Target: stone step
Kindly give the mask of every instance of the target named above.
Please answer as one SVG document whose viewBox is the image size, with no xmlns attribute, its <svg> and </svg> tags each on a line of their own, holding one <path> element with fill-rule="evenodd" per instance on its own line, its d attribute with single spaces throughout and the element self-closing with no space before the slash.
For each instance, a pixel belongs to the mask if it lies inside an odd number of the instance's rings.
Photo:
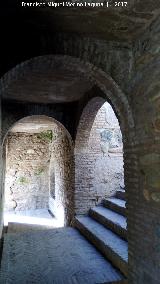
<svg viewBox="0 0 160 284">
<path fill-rule="evenodd" d="M 107 228 L 111 229 L 114 232 L 124 239 L 127 240 L 127 226 L 126 217 L 114 212 L 113 211 L 102 206 L 97 206 L 91 209 L 90 208 L 89 214 L 90 216 L 103 225 Z"/>
<path fill-rule="evenodd" d="M 123 279 L 125 280 L 122 280 L 114 282 L 106 282 L 102 284 L 128 284 L 128 280 L 127 279 Z"/>
<path fill-rule="evenodd" d="M 109 198 L 108 198 L 104 200 L 103 201 L 103 205 L 107 208 L 111 209 L 111 210 L 116 212 L 117 213 L 122 214 L 120 215 L 126 216 L 126 205 L 125 207 L 126 202 L 123 200 L 113 197 Z"/>
<path fill-rule="evenodd" d="M 122 239 L 110 230 L 105 228 L 105 227 L 94 220 L 90 217 L 78 217 L 78 215 L 75 219 L 75 226 L 90 242 L 94 244 L 97 249 L 109 260 L 110 260 L 113 265 L 117 268 L 126 276 L 127 276 L 128 261 L 128 245 L 126 241 Z"/>
<path fill-rule="evenodd" d="M 115 197 L 119 199 L 126 200 L 126 194 L 125 190 L 120 190 L 116 191 L 116 196 Z"/>
<path fill-rule="evenodd" d="M 69 228 L 62 228 L 40 231 L 18 233 L 18 235 L 11 233 L 5 236 L 1 269 L 0 274 L 0 283 L 2 284 L 6 283 L 15 284 L 31 283 L 38 284 L 46 283 L 50 284 L 54 283 L 69 284 L 85 284 L 98 283 L 117 284 L 124 283 L 125 278 L 110 262 L 106 260 L 100 252 L 90 243 L 86 239 L 77 229 L 68 227 Z"/>
</svg>

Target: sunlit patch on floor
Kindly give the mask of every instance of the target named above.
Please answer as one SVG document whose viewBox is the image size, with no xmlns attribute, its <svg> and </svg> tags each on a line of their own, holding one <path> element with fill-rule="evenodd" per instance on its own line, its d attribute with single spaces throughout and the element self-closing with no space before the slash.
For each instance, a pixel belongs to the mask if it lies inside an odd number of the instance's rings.
<svg viewBox="0 0 160 284">
<path fill-rule="evenodd" d="M 4 217 L 4 225 L 7 226 L 9 222 L 14 222 L 24 224 L 32 224 L 36 225 L 49 226 L 54 228 L 57 227 L 63 227 L 63 224 L 58 220 L 54 217 L 51 216 L 47 209 L 36 209 L 38 210 L 34 210 L 20 211 L 15 213 L 13 212 L 5 212 Z"/>
</svg>

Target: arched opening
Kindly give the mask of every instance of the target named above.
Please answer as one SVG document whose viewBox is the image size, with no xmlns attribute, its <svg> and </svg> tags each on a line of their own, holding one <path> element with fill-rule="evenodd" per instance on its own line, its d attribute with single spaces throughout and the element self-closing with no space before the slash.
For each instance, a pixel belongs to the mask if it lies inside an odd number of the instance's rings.
<svg viewBox="0 0 160 284">
<path fill-rule="evenodd" d="M 110 197 L 115 196 L 117 191 L 124 189 L 124 180 L 123 157 L 123 148 L 122 135 L 119 124 L 118 120 L 110 104 L 106 102 L 102 106 L 98 111 L 91 129 L 90 135 L 88 143 L 89 151 L 94 159 L 92 164 L 93 168 L 93 179 L 94 191 L 97 194 L 96 199 L 96 203 L 100 204 L 102 199 Z"/>
<path fill-rule="evenodd" d="M 67 162 L 70 167 L 73 160 L 72 151 L 72 141 L 70 136 L 66 129 L 58 122 L 54 119 L 46 116 L 34 116 L 26 117 L 20 120 L 11 127 L 4 140 L 3 148 L 5 152 L 6 162 L 5 161 L 6 166 L 4 179 L 5 189 L 5 203 L 4 207 L 5 217 L 5 221 L 33 223 L 44 225 L 50 225 L 54 227 L 64 226 L 68 222 L 70 217 L 68 213 L 70 209 L 66 208 L 72 204 L 70 204 L 71 200 L 67 198 L 69 195 L 67 191 L 71 191 L 73 187 L 72 182 L 73 179 L 71 171 L 71 166 L 69 169 L 65 166 Z M 68 175 L 66 179 L 66 171 Z M 51 215 L 55 217 L 52 219 Z"/>
<path fill-rule="evenodd" d="M 57 136 L 57 144 L 54 144 L 56 150 L 52 156 L 53 160 L 52 168 L 54 169 L 55 176 L 49 173 L 55 185 L 55 190 L 52 191 L 52 185 L 50 184 L 52 196 L 52 203 L 54 208 L 55 214 L 64 216 L 67 224 L 71 224 L 71 220 L 75 221 L 74 214 L 87 214 L 89 207 L 86 211 L 86 206 L 88 198 L 87 185 L 90 189 L 90 176 L 83 179 L 79 178 L 85 172 L 85 167 L 79 168 L 79 165 L 83 166 L 85 163 L 85 159 L 92 126 L 98 111 L 106 101 L 110 102 L 114 110 L 119 121 L 123 137 L 124 155 L 124 176 L 126 188 L 128 192 L 133 184 L 132 173 L 126 168 L 130 165 L 135 144 L 134 122 L 131 109 L 127 97 L 119 88 L 116 84 L 107 74 L 88 63 L 81 62 L 80 60 L 66 56 L 48 56 L 35 58 L 25 62 L 16 68 L 16 72 L 9 72 L 1 83 L 3 88 L 2 96 L 6 99 L 10 99 L 10 94 L 7 91 L 10 84 L 13 88 L 13 92 L 11 96 L 15 96 L 15 100 L 21 100 L 23 106 L 27 96 L 17 94 L 17 84 L 23 84 L 26 94 L 30 93 L 24 77 L 29 76 L 33 79 L 35 74 L 39 74 L 36 84 L 36 92 L 29 97 L 29 102 L 35 104 L 35 109 L 32 108 L 33 105 L 23 109 L 24 113 L 31 111 L 43 112 L 45 110 L 50 110 L 48 106 L 44 106 L 36 105 L 39 101 L 44 104 L 47 99 L 50 104 L 54 103 L 57 104 L 61 102 L 74 102 L 76 107 L 74 114 L 73 135 L 77 132 L 75 144 L 75 168 L 72 161 L 72 150 L 66 151 L 58 146 L 58 142 L 64 139 L 65 143 L 70 143 L 65 137 Z M 98 244 L 92 239 L 93 234 L 88 231 L 88 237 L 85 233 L 84 226 L 77 227 L 84 235 L 106 256 L 106 260 L 111 262 L 112 268 L 115 272 L 118 280 L 122 277 L 119 271 L 127 275 L 127 264 L 128 254 L 127 245 L 124 245 L 124 251 L 120 244 L 126 242 L 123 240 L 118 242 L 107 236 L 107 240 L 112 240 L 113 247 L 109 248 L 107 243 L 104 243 L 102 239 L 98 238 Z M 46 88 L 42 80 L 39 86 L 39 78 L 49 78 L 54 74 L 56 80 L 49 80 L 49 92 L 43 92 L 43 97 L 38 97 L 39 91 Z M 64 184 L 68 190 L 58 191 L 61 193 L 56 204 L 54 197 L 56 197 L 57 189 L 64 189 Z M 75 192 L 73 188 L 71 181 L 73 177 L 73 167 L 75 170 Z M 94 203 L 100 201 L 96 191 L 96 200 L 94 197 Z M 65 88 L 59 88 L 63 81 Z M 101 230 L 97 230 L 99 238 L 101 234 Z M 76 126 L 76 122 L 80 122 L 77 130 Z M 51 90 L 56 90 L 53 97 Z M 125 230 L 121 230 L 119 234 L 123 234 Z M 85 210 L 80 212 L 83 205 Z M 69 125 L 70 119 L 65 125 Z M 71 159 L 63 159 L 69 156 Z M 92 198 L 94 192 L 90 192 Z M 61 163 L 62 167 L 57 168 Z M 103 235 L 106 241 L 106 234 Z M 114 270 L 114 266 L 119 269 Z M 136 159 L 136 153 L 133 158 Z M 8 81 L 8 85 L 4 84 Z M 61 178 L 65 176 L 65 180 Z M 118 248 L 114 246 L 118 244 Z M 67 74 L 64 79 L 64 74 Z M 57 90 L 62 92 L 57 93 Z M 22 112 L 17 115 L 22 115 Z M 102 135 L 103 140 L 105 135 Z M 72 95 L 76 93 L 76 96 Z M 82 198 L 79 198 L 80 194 Z"/>
<path fill-rule="evenodd" d="M 127 226 L 126 198 L 124 180 L 123 139 L 123 129 L 121 133 L 119 121 L 111 105 L 103 98 L 99 97 L 95 97 L 87 103 L 82 112 L 79 122 L 76 139 L 75 148 L 75 211 L 76 215 L 75 220 L 75 226 L 93 243 L 94 243 L 103 254 L 108 257 L 108 250 L 115 251 L 116 257 L 110 254 L 109 258 L 114 265 L 119 268 L 122 273 L 127 277 L 128 263 Z M 124 253 L 120 258 L 120 249 Z M 106 248 L 101 244 L 106 242 Z M 119 264 L 116 263 L 119 258 Z M 116 248 L 116 243 L 118 244 Z"/>
<path fill-rule="evenodd" d="M 92 202 L 96 204 L 101 204 L 102 200 L 109 197 L 115 196 L 117 191 L 124 188 L 124 182 L 123 159 L 123 149 L 122 136 L 119 124 L 115 114 L 110 104 L 105 102 L 98 111 L 95 117 L 90 133 L 88 143 L 88 151 L 89 159 L 86 158 L 86 162 L 90 165 L 88 170 L 91 172 L 92 170 L 92 180 L 89 191 L 92 192 Z"/>
<path fill-rule="evenodd" d="M 124 172 L 123 149 L 122 134 L 118 120 L 112 106 L 102 98 L 96 97 L 89 102 L 84 109 L 79 122 L 75 146 L 75 182 L 76 186 L 75 199 L 76 214 L 86 214 L 90 208 L 97 204 L 101 203 L 103 198 L 111 197 L 115 195 L 117 191 L 124 189 Z"/>
</svg>

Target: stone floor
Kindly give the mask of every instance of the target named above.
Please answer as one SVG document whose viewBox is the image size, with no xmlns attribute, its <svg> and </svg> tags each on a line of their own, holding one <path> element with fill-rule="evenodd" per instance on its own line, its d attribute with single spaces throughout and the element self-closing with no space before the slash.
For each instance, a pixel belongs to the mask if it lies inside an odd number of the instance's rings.
<svg viewBox="0 0 160 284">
<path fill-rule="evenodd" d="M 9 212 L 5 212 L 4 217 L 4 225 L 7 226 L 9 222 L 16 223 L 31 224 L 44 225 L 54 227 L 61 227 L 63 226 L 57 219 L 52 217 L 50 213 L 49 213 L 47 209 L 35 209 L 37 210 L 32 210 L 20 211 L 16 212 L 14 211 Z"/>
<path fill-rule="evenodd" d="M 5 284 L 81 284 L 120 283 L 121 277 L 122 275 L 88 242 L 75 228 L 61 228 L 55 229 L 18 233 L 9 233 L 5 235 L 1 270 L 0 277 L 0 283 Z"/>
</svg>

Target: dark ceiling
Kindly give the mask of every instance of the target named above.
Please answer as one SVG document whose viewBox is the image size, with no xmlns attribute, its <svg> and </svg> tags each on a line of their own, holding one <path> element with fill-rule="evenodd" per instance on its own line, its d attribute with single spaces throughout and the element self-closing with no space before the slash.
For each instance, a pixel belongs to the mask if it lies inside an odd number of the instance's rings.
<svg viewBox="0 0 160 284">
<path fill-rule="evenodd" d="M 81 99 L 85 93 L 91 89 L 93 85 L 83 77 L 77 72 L 72 72 L 66 69 L 62 65 L 62 68 L 58 68 L 50 70 L 43 70 L 39 69 L 32 72 L 30 71 L 16 80 L 14 80 L 6 87 L 3 99 L 14 100 L 21 102 L 40 103 L 59 103 L 68 102 L 66 103 L 77 101 Z"/>
<path fill-rule="evenodd" d="M 53 47 L 56 43 L 54 40 L 54 34 L 59 33 L 74 34 L 83 36 L 101 38 L 108 41 L 129 42 L 133 41 L 142 34 L 147 27 L 160 15 L 160 0 L 129 0 L 126 8 L 114 7 L 115 1 L 111 0 L 109 8 L 105 7 L 90 8 L 88 7 L 75 8 L 65 7 L 55 8 L 46 6 L 42 8 L 21 7 L 21 1 L 11 0 L 6 0 L 1 3 L 0 12 L 1 33 L 0 58 L 0 75 L 2 75 L 16 65 L 21 62 L 36 56 L 46 54 L 52 52 L 47 45 L 47 37 L 53 38 Z M 51 92 L 55 94 L 54 101 L 59 102 L 68 100 L 68 102 L 79 99 L 84 92 L 88 91 L 91 87 L 89 83 L 83 81 L 83 84 L 76 74 L 64 74 L 64 69 L 63 72 L 52 74 L 47 74 L 42 78 L 41 74 L 29 74 L 26 79 L 21 79 L 8 88 L 6 96 L 9 98 L 13 97 L 18 100 L 26 96 L 30 102 L 35 102 L 37 96 L 41 97 L 42 102 L 47 101 L 52 102 Z M 35 92 L 35 97 L 30 93 L 33 89 Z"/>
<path fill-rule="evenodd" d="M 61 7 L 59 8 L 47 7 L 40 8 L 22 7 L 21 1 L 17 0 L 6 0 L 1 2 L 0 11 L 1 37 L 0 54 L 0 76 L 17 64 L 32 57 L 53 52 L 47 45 L 47 37 L 53 38 L 53 45 L 55 45 L 54 38 L 54 33 L 58 32 L 106 39 L 107 40 L 121 41 L 126 42 L 134 40 L 137 37 L 159 16 L 160 10 L 160 0 L 129 0 L 126 8 L 114 7 L 115 1 L 109 0 L 110 8 L 91 8 L 87 7 L 77 8 Z"/>
<path fill-rule="evenodd" d="M 57 8 L 40 9 L 44 18 L 47 13 L 46 25 L 50 26 L 54 25 L 54 31 L 72 32 L 89 36 L 93 36 L 109 40 L 126 41 L 134 40 L 138 36 L 157 18 L 160 12 L 160 0 L 132 0 L 126 1 L 127 5 L 126 7 L 115 7 L 116 1 L 110 0 L 112 1 L 104 1 L 110 3 L 108 9 L 105 4 L 103 7 L 93 8 L 88 7 L 76 8 Z M 102 2 L 100 1 L 87 1 L 90 2 Z M 124 3 L 123 1 L 117 1 L 120 3 Z M 85 1 L 81 1 L 82 3 Z"/>
</svg>

